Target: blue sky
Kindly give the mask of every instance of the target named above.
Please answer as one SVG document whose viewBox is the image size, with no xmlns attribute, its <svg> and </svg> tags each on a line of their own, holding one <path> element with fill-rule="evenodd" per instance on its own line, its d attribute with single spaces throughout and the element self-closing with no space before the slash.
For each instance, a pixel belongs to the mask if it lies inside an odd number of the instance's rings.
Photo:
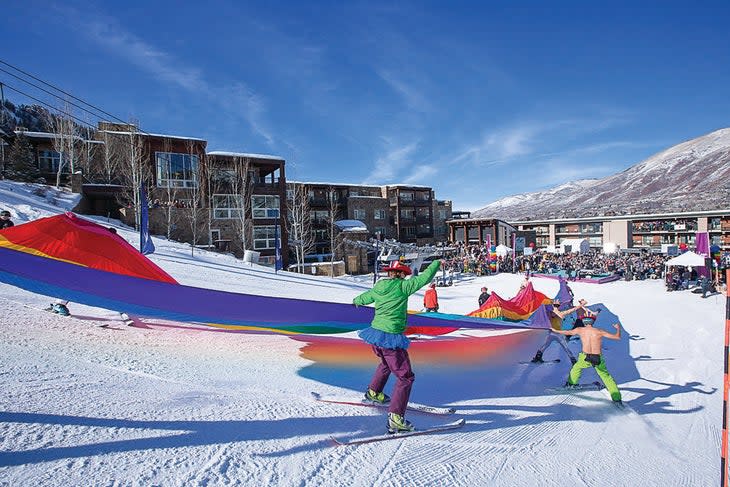
<svg viewBox="0 0 730 487">
<path fill-rule="evenodd" d="M 103 2 L 12 0 L 1 9 L 0 58 L 53 83 L 123 119 L 138 119 L 145 131 L 206 138 L 208 149 L 273 154 L 286 158 L 288 179 L 372 184 L 405 183 L 433 186 L 439 199 L 452 199 L 456 210 L 473 210 L 506 195 L 543 189 L 572 180 L 616 173 L 671 145 L 730 125 L 729 2 L 611 2 L 609 7 L 586 2 L 463 2 L 291 1 L 245 2 L 210 0 L 205 2 L 147 1 Z M 0 72 L 0 81 L 20 87 L 20 83 Z M 26 100 L 6 89 L 6 97 L 19 103 Z"/>
</svg>

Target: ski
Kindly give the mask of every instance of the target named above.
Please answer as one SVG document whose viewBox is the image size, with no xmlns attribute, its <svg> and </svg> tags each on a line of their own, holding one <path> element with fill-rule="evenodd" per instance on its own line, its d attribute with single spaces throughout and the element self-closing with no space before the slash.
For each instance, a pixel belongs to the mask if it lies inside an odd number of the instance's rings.
<svg viewBox="0 0 730 487">
<path fill-rule="evenodd" d="M 596 390 L 596 391 L 604 389 L 604 385 L 597 381 L 593 382 L 584 384 L 579 384 L 572 386 L 547 387 L 546 390 L 551 392 L 566 393 L 578 392 L 582 391 L 591 390 Z"/>
<path fill-rule="evenodd" d="M 537 362 L 529 361 L 522 361 L 518 362 L 519 364 L 524 365 L 536 365 L 549 364 L 553 364 L 560 363 L 561 359 L 555 359 L 553 360 L 545 360 Z"/>
<path fill-rule="evenodd" d="M 416 430 L 408 432 L 392 433 L 394 434 L 389 433 L 367 437 L 348 440 L 340 439 L 330 435 L 330 437 L 333 443 L 338 446 L 357 445 L 376 442 L 396 439 L 400 439 L 413 436 L 423 435 L 452 430 L 460 428 L 466 424 L 466 420 L 462 418 L 454 422 L 436 426 L 420 430 Z"/>
<path fill-rule="evenodd" d="M 339 404 L 380 408 L 388 408 L 388 403 L 382 404 L 368 401 L 363 397 L 359 399 L 355 397 L 345 396 L 339 396 L 331 394 L 320 394 L 315 392 L 311 392 L 314 399 L 321 402 L 325 402 Z M 409 403 L 407 407 L 409 411 L 438 415 L 448 415 L 453 414 L 457 411 L 453 408 L 438 407 L 415 403 Z"/>
</svg>

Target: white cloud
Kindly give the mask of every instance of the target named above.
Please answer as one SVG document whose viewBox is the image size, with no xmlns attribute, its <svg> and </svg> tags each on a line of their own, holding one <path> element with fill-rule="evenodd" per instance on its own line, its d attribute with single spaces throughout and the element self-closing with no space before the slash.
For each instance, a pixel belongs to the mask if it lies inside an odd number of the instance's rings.
<svg viewBox="0 0 730 487">
<path fill-rule="evenodd" d="M 378 158 L 375 163 L 373 171 L 365 179 L 364 184 L 377 184 L 385 182 L 392 183 L 400 172 L 411 164 L 411 157 L 418 146 L 418 142 L 413 142 L 408 144 L 395 147 L 387 151 L 386 154 Z"/>
<path fill-rule="evenodd" d="M 397 93 L 403 98 L 408 108 L 420 112 L 424 112 L 430 109 L 430 104 L 422 93 L 413 85 L 395 76 L 393 72 L 380 68 L 377 72 L 378 76 L 383 80 Z"/>
<path fill-rule="evenodd" d="M 436 187 L 437 185 L 428 180 L 438 173 L 438 167 L 435 165 L 415 165 L 412 169 L 410 174 L 406 176 L 403 182 L 406 184 L 417 184 L 430 185 Z"/>
<path fill-rule="evenodd" d="M 171 84 L 200 96 L 204 96 L 225 110 L 230 116 L 245 120 L 254 132 L 263 138 L 269 146 L 274 147 L 276 140 L 266 121 L 267 103 L 265 98 L 240 81 L 227 85 L 215 85 L 206 80 L 201 70 L 187 65 L 170 54 L 152 45 L 124 28 L 115 19 L 103 14 L 78 10 L 67 6 L 58 8 L 68 25 L 75 25 L 75 30 L 103 48 L 124 59 L 139 69 L 148 73 L 161 82 Z"/>
</svg>

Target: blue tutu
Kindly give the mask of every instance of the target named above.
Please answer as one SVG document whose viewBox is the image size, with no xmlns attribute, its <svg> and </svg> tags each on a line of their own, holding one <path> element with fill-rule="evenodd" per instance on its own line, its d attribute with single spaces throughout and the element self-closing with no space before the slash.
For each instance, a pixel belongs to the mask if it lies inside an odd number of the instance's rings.
<svg viewBox="0 0 730 487">
<path fill-rule="evenodd" d="M 389 333 L 369 327 L 358 332 L 359 337 L 367 343 L 383 348 L 392 349 L 407 349 L 410 344 L 410 340 L 405 335 Z"/>
</svg>

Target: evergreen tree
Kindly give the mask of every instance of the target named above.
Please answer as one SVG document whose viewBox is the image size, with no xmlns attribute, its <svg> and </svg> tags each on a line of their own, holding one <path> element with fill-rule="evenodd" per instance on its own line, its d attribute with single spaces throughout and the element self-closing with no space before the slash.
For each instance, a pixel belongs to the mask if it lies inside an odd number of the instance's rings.
<svg viewBox="0 0 730 487">
<path fill-rule="evenodd" d="M 40 176 L 40 172 L 35 160 L 32 147 L 26 136 L 22 134 L 17 135 L 11 146 L 7 156 L 8 162 L 6 172 L 8 178 L 23 181 L 36 181 Z"/>
</svg>

